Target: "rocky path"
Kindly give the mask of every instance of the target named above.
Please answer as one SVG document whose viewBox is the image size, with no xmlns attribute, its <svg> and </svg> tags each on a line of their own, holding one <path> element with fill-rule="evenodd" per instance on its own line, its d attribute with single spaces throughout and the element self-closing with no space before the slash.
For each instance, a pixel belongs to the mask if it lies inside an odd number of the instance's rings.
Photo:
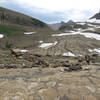
<svg viewBox="0 0 100 100">
<path fill-rule="evenodd" d="M 69 72 L 63 71 L 62 68 L 58 67 L 60 68 L 41 68 L 15 69 L 1 69 L 0 72 L 0 100 L 100 100 L 100 71 L 98 70 L 91 70 L 83 71 Z M 88 66 L 86 67 L 90 67 L 92 66 Z M 99 66 L 94 66 L 97 67 Z"/>
</svg>

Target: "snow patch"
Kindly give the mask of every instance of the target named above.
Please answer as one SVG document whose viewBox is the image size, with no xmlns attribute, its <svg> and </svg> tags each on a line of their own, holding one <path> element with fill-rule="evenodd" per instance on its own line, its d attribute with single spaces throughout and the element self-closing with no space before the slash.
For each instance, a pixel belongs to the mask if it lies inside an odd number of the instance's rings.
<svg viewBox="0 0 100 100">
<path fill-rule="evenodd" d="M 43 43 L 43 41 L 39 41 L 39 43 Z"/>
<path fill-rule="evenodd" d="M 93 52 L 95 50 L 89 49 L 88 50 L 89 52 Z"/>
<path fill-rule="evenodd" d="M 79 28 L 74 30 L 78 31 L 81 31 L 83 29 Z"/>
<path fill-rule="evenodd" d="M 36 33 L 37 32 L 24 32 L 24 34 L 28 35 Z"/>
<path fill-rule="evenodd" d="M 47 49 L 51 47 L 56 45 L 58 42 L 56 41 L 53 43 L 43 43 L 38 47 L 42 48 Z"/>
<path fill-rule="evenodd" d="M 97 51 L 95 52 L 100 53 L 100 48 L 98 49 L 94 49 L 94 51 Z"/>
<path fill-rule="evenodd" d="M 100 23 L 100 20 L 99 20 L 95 18 L 87 20 L 87 22 L 94 23 Z"/>
<path fill-rule="evenodd" d="M 4 37 L 4 35 L 2 34 L 0 34 L 0 39 Z"/>
<path fill-rule="evenodd" d="M 89 29 L 84 29 L 86 30 L 89 31 L 87 30 L 95 31 L 94 28 L 87 28 Z"/>
<path fill-rule="evenodd" d="M 75 55 L 73 53 L 69 52 L 67 53 L 63 53 L 63 56 L 70 56 L 75 57 Z"/>
<path fill-rule="evenodd" d="M 23 50 L 20 50 L 20 52 L 25 53 L 29 51 L 25 49 L 21 49 Z"/>
<path fill-rule="evenodd" d="M 79 23 L 76 24 L 84 25 L 87 23 L 84 22 L 81 22 Z"/>
<path fill-rule="evenodd" d="M 88 26 L 93 27 L 98 27 L 98 25 L 95 25 L 88 23 Z"/>
<path fill-rule="evenodd" d="M 67 33 L 55 34 L 51 35 L 54 36 L 60 36 L 71 35 L 75 35 L 80 34 L 78 35 L 83 35 L 87 38 L 96 39 L 96 40 L 100 40 L 100 35 L 99 34 L 91 33 L 86 33 L 78 32 L 75 32 L 71 33 Z"/>
<path fill-rule="evenodd" d="M 88 49 L 90 53 L 91 52 L 95 52 L 100 53 L 100 48 L 96 49 Z"/>
</svg>

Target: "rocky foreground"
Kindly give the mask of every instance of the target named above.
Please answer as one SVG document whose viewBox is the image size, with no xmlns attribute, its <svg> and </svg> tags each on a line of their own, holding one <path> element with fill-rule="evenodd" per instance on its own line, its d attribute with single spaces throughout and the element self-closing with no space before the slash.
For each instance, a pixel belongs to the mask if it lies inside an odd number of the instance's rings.
<svg viewBox="0 0 100 100">
<path fill-rule="evenodd" d="M 100 66 L 95 66 L 89 65 L 87 66 L 83 66 L 83 68 L 88 67 L 86 68 L 91 68 L 91 70 L 87 70 L 74 72 L 68 72 L 64 70 L 65 69 L 61 67 L 55 68 L 41 68 L 15 69 L 1 69 L 0 72 L 0 100 L 100 100 L 100 70 L 97 68 L 100 68 Z"/>
<path fill-rule="evenodd" d="M 40 55 L 32 54 L 26 53 L 26 54 L 8 51 L 2 51 L 1 49 L 0 54 L 0 100 L 100 100 L 100 62 L 99 64 L 100 59 L 98 55 L 94 55 L 90 60 L 90 63 L 86 64 L 86 59 L 82 59 L 81 57 L 74 57 L 76 58 L 70 57 L 53 56 L 47 55 L 44 56 Z"/>
</svg>

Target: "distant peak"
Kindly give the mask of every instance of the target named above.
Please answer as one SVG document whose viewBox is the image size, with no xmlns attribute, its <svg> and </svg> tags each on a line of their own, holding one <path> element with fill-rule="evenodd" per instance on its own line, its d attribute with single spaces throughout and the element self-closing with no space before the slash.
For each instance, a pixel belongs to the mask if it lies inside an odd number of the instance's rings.
<svg viewBox="0 0 100 100">
<path fill-rule="evenodd" d="M 70 20 L 66 23 L 69 24 L 74 24 L 74 21 L 72 20 Z"/>
</svg>

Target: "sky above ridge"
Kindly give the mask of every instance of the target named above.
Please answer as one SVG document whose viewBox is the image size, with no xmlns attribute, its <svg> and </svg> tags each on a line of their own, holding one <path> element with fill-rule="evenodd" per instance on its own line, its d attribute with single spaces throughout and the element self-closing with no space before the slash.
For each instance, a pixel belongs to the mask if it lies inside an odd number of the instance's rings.
<svg viewBox="0 0 100 100">
<path fill-rule="evenodd" d="M 100 6 L 100 0 L 0 0 L 0 7 L 3 7 L 18 11 L 19 12 L 24 13 L 28 15 L 32 16 L 41 20 L 47 23 L 54 23 L 62 21 L 66 21 L 65 22 L 69 20 L 80 21 L 84 21 L 91 17 L 92 16 L 99 11 L 100 7 L 99 4 Z"/>
</svg>

